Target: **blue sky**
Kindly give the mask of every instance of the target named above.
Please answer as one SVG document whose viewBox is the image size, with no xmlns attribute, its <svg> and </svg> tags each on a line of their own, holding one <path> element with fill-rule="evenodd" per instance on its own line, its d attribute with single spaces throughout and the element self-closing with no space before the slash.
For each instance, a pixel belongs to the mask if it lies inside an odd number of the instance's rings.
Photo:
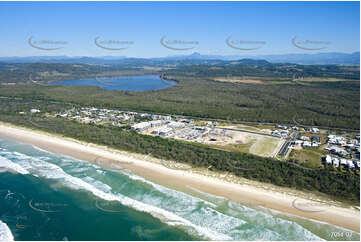
<svg viewBox="0 0 361 242">
<path fill-rule="evenodd" d="M 117 56 L 154 57 L 189 54 L 196 51 L 202 54 L 237 55 L 281 54 L 290 53 L 310 53 L 315 51 L 306 50 L 295 47 L 290 40 L 295 37 L 299 40 L 319 41 L 328 42 L 327 48 L 318 52 L 350 52 L 359 51 L 360 43 L 360 7 L 359 2 L 151 2 L 58 2 L 54 3 L 38 2 L 34 3 L 10 2 L 0 2 L 0 56 L 66 55 L 71 56 Z M 99 40 L 128 41 L 133 43 L 127 45 L 128 49 L 120 50 L 109 50 L 100 48 L 94 44 L 94 39 L 99 36 Z M 227 46 L 225 40 L 231 36 L 231 40 L 254 41 L 263 42 L 259 49 L 253 50 L 240 50 Z M 160 40 L 164 35 L 166 40 L 196 41 L 191 50 L 172 50 L 161 45 Z M 42 40 L 66 42 L 60 50 L 41 50 L 30 46 L 28 42 L 30 37 L 38 43 Z M 57 46 L 51 42 L 48 46 Z M 112 47 L 120 47 L 113 43 Z"/>
</svg>

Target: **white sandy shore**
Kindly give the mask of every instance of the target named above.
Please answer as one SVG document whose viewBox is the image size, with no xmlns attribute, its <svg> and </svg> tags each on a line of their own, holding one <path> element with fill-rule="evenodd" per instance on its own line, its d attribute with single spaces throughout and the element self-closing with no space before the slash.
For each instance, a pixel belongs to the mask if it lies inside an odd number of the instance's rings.
<svg viewBox="0 0 361 242">
<path fill-rule="evenodd" d="M 115 164 L 121 167 L 126 168 L 139 175 L 164 185 L 185 190 L 188 187 L 211 194 L 228 198 L 234 201 L 244 202 L 262 206 L 271 209 L 290 214 L 324 222 L 352 230 L 359 233 L 360 231 L 360 211 L 354 208 L 343 206 L 339 206 L 315 202 L 313 193 L 308 195 L 314 199 L 305 199 L 305 196 L 297 196 L 298 192 L 295 190 L 295 195 L 285 192 L 287 189 L 280 188 L 275 191 L 275 189 L 269 189 L 273 185 L 265 184 L 259 186 L 255 186 L 243 184 L 237 184 L 214 178 L 217 177 L 213 174 L 207 176 L 196 173 L 191 170 L 186 171 L 171 169 L 161 165 L 161 161 L 154 158 L 142 155 L 115 150 L 102 146 L 82 142 L 72 139 L 59 136 L 54 136 L 46 133 L 19 127 L 4 123 L 0 123 L 0 136 L 26 143 L 32 144 L 47 151 L 71 156 L 76 158 L 90 161 L 103 162 L 109 164 Z"/>
</svg>

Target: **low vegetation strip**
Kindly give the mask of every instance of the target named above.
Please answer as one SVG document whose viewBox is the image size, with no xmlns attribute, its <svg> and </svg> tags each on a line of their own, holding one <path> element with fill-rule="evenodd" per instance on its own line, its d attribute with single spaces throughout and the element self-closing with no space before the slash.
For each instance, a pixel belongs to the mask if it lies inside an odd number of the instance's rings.
<svg viewBox="0 0 361 242">
<path fill-rule="evenodd" d="M 298 189 L 319 192 L 329 195 L 340 200 L 358 203 L 360 199 L 360 176 L 352 173 L 335 173 L 330 169 L 303 169 L 291 163 L 279 161 L 274 159 L 260 157 L 243 153 L 233 152 L 228 152 L 199 144 L 166 139 L 139 134 L 129 129 L 129 127 L 122 128 L 80 124 L 73 121 L 51 118 L 21 115 L 13 115 L 2 112 L 0 116 L 1 121 L 63 135 L 72 138 L 87 142 L 104 145 L 117 149 L 144 154 L 150 154 L 154 157 L 167 160 L 171 160 L 197 167 L 204 167 L 214 171 L 226 171 L 231 172 L 237 176 L 257 181 L 271 183 L 280 186 L 290 187 Z"/>
</svg>

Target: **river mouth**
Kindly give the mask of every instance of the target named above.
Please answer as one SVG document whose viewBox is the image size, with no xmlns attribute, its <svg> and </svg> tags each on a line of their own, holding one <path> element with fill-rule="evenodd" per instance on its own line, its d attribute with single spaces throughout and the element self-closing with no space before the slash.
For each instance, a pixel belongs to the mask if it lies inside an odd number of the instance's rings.
<svg viewBox="0 0 361 242">
<path fill-rule="evenodd" d="M 167 80 L 163 79 L 158 75 L 142 75 L 140 76 L 129 76 L 107 77 L 100 77 L 85 79 L 67 80 L 61 81 L 51 82 L 51 85 L 79 86 L 96 86 L 101 88 L 105 90 L 111 90 L 132 91 L 137 92 L 152 91 L 164 89 L 169 88 L 177 84 L 177 82 L 172 80 Z"/>
</svg>

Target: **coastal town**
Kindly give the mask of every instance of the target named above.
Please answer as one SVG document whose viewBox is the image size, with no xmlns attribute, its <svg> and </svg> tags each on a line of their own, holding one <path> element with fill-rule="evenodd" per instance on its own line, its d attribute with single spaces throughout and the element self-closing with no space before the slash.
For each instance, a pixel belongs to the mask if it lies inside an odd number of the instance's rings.
<svg viewBox="0 0 361 242">
<path fill-rule="evenodd" d="M 333 166 L 335 169 L 360 170 L 360 135 L 337 135 L 325 130 L 321 130 L 316 127 L 308 127 L 276 125 L 261 129 L 255 130 L 254 127 L 244 125 L 240 128 L 236 126 L 224 125 L 217 121 L 198 120 L 196 119 L 173 115 L 164 115 L 141 112 L 90 107 L 72 108 L 71 109 L 55 114 L 55 117 L 67 119 L 87 124 L 100 125 L 110 125 L 120 127 L 127 127 L 136 132 L 147 135 L 156 136 L 206 144 L 218 148 L 225 149 L 231 145 L 238 145 L 243 142 L 250 142 L 249 139 L 255 137 L 271 140 L 274 144 L 268 154 L 253 152 L 253 154 L 286 160 L 289 158 L 292 151 L 320 151 L 319 164 L 325 166 Z M 33 116 L 41 114 L 41 110 L 31 108 L 30 112 Z"/>
<path fill-rule="evenodd" d="M 361 241 L 360 224 L 360 83 L 360 1 L 218 1 L 99 1 L 43 2 L 11 0 L 0 2 L 0 18 L 3 23 L 0 59 L 0 241 L 300 241 Z"/>
</svg>

